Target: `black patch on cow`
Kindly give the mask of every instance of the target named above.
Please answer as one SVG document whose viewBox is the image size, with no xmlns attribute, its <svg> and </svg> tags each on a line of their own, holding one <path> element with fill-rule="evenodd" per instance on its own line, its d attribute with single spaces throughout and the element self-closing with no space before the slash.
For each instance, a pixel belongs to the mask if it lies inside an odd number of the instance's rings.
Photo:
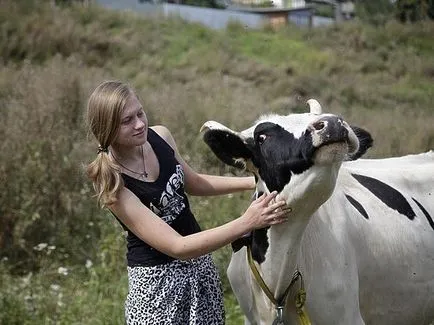
<svg viewBox="0 0 434 325">
<path fill-rule="evenodd" d="M 345 195 L 347 199 L 359 212 L 365 219 L 369 219 L 369 216 L 366 211 L 360 203 L 355 199 L 349 195 L 345 194 L 347 195 Z"/>
<path fill-rule="evenodd" d="M 266 260 L 265 259 L 265 255 L 267 250 L 269 246 L 267 234 L 269 227 L 265 227 L 265 228 L 253 230 L 250 243 L 252 251 L 252 256 L 255 261 L 259 263 L 261 263 Z M 260 191 L 256 193 L 256 198 L 257 198 L 264 194 L 262 191 Z"/>
<path fill-rule="evenodd" d="M 252 162 L 258 168 L 261 178 L 267 185 L 270 192 L 275 190 L 279 192 L 290 182 L 291 174 L 299 174 L 310 168 L 313 164 L 313 154 L 315 150 L 310 136 L 307 131 L 300 139 L 297 139 L 290 133 L 277 124 L 269 122 L 259 123 L 255 129 L 253 141 L 247 143 L 253 155 Z"/>
<path fill-rule="evenodd" d="M 251 244 L 252 238 L 251 234 L 244 236 L 237 239 L 231 243 L 232 248 L 233 252 L 237 252 L 239 250 L 244 246 L 252 245 Z"/>
<path fill-rule="evenodd" d="M 265 255 L 267 250 L 269 246 L 267 232 L 269 228 L 270 227 L 265 227 L 267 228 L 257 229 L 252 232 L 252 238 L 251 245 L 252 255 L 253 259 L 259 263 L 259 264 L 265 261 Z"/>
<path fill-rule="evenodd" d="M 260 264 L 265 261 L 265 255 L 267 250 L 269 246 L 267 234 L 268 227 L 264 228 L 255 230 L 250 234 L 246 236 L 241 237 L 232 242 L 231 244 L 233 252 L 237 252 L 239 250 L 244 246 L 251 246 L 252 256 L 255 261 Z"/>
<path fill-rule="evenodd" d="M 245 167 L 242 163 L 235 161 L 239 158 L 247 159 L 251 159 L 251 153 L 248 149 L 245 143 L 235 134 L 222 130 L 209 130 L 204 133 L 203 138 L 204 142 L 209 146 L 214 153 L 220 160 L 226 164 L 242 169 Z"/>
<path fill-rule="evenodd" d="M 415 216 L 415 213 L 408 202 L 405 198 L 399 191 L 392 187 L 382 182 L 377 179 L 366 176 L 355 174 L 351 174 L 356 180 L 370 191 L 377 197 L 385 204 L 391 208 L 406 216 L 411 220 L 413 220 Z"/>
<path fill-rule="evenodd" d="M 369 148 L 373 146 L 373 140 L 369 132 L 363 129 L 356 126 L 351 125 L 351 127 L 357 137 L 359 141 L 359 148 L 357 152 L 348 155 L 347 160 L 355 160 L 359 158 L 364 155 Z"/>
<path fill-rule="evenodd" d="M 434 222 L 432 218 L 428 212 L 424 207 L 423 205 L 418 202 L 415 198 L 412 198 L 413 200 L 418 206 L 424 214 L 427 219 L 427 220 L 434 231 Z"/>
<path fill-rule="evenodd" d="M 265 260 L 265 255 L 267 250 L 269 246 L 267 234 L 269 227 L 265 227 L 265 228 L 253 230 L 250 234 L 239 238 L 232 242 L 231 244 L 233 252 L 237 252 L 239 250 L 244 246 L 250 246 L 251 248 L 253 258 L 256 262 L 261 263 Z M 261 191 L 253 193 L 255 194 L 252 197 L 252 201 L 259 197 L 264 193 Z"/>
</svg>

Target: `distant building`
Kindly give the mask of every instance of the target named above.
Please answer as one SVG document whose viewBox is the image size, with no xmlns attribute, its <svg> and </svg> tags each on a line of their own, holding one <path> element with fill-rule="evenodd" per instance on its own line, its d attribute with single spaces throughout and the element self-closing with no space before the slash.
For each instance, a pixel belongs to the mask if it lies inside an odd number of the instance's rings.
<svg viewBox="0 0 434 325">
<path fill-rule="evenodd" d="M 287 0 L 291 3 L 288 4 L 294 8 L 299 8 L 304 6 L 317 4 L 320 5 L 328 5 L 332 7 L 334 12 L 335 20 L 339 21 L 343 19 L 350 19 L 354 17 L 355 7 L 355 0 L 291 0 Z M 282 1 L 287 1 L 285 0 L 279 0 Z"/>
<path fill-rule="evenodd" d="M 297 8 L 277 8 L 273 7 L 259 8 L 245 8 L 239 7 L 237 8 L 229 8 L 231 10 L 260 15 L 266 23 L 265 24 L 274 28 L 278 28 L 286 25 L 290 22 L 300 26 L 307 26 L 311 27 L 312 25 L 313 10 L 309 7 Z"/>
<path fill-rule="evenodd" d="M 353 0 L 230 0 L 231 4 L 234 6 L 239 5 L 239 6 L 254 7 L 267 7 L 282 8 L 295 9 L 306 8 L 313 5 L 317 4 L 326 5 L 332 6 L 335 13 L 335 17 L 338 18 L 348 19 L 354 17 L 354 9 L 355 5 Z"/>
<path fill-rule="evenodd" d="M 246 28 L 261 28 L 265 26 L 270 26 L 275 29 L 290 24 L 302 27 L 315 27 L 333 24 L 335 19 L 328 17 L 322 17 L 314 15 L 314 8 L 310 5 L 294 8 L 261 7 L 237 5 L 232 2 L 226 9 L 218 9 L 186 5 L 170 3 L 166 0 L 92 0 L 97 4 L 113 10 L 124 10 L 131 11 L 142 14 L 160 17 L 172 17 L 177 16 L 187 21 L 192 22 L 200 23 L 212 29 L 225 29 L 230 23 L 237 22 L 241 23 Z"/>
<path fill-rule="evenodd" d="M 254 7 L 265 7 L 269 7 L 271 6 L 277 8 L 291 8 L 289 9 L 305 8 L 307 3 L 303 0 L 233 0 L 231 1 L 232 5 L 238 5 Z"/>
</svg>

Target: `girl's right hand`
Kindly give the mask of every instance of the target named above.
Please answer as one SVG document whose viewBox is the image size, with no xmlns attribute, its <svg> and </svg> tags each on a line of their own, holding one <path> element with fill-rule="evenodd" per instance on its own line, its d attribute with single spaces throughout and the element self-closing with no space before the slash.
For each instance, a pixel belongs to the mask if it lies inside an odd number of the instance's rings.
<svg viewBox="0 0 434 325">
<path fill-rule="evenodd" d="M 274 201 L 278 193 L 275 191 L 267 195 L 264 193 L 250 204 L 249 208 L 245 212 L 242 216 L 244 218 L 248 221 L 252 228 L 253 229 L 257 229 L 262 228 L 273 225 L 279 224 L 283 222 L 287 221 L 287 214 L 289 213 L 290 209 L 286 207 L 286 202 L 283 200 Z"/>
</svg>

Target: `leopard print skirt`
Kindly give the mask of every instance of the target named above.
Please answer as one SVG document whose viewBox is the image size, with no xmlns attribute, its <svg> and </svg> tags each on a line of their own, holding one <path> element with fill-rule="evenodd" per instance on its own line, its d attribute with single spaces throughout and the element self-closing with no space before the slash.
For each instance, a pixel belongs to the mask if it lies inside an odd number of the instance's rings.
<svg viewBox="0 0 434 325">
<path fill-rule="evenodd" d="M 183 261 L 176 260 L 167 264 L 149 267 L 128 267 L 129 291 L 125 304 L 125 315 L 127 325 L 219 325 L 224 324 L 224 309 L 220 278 L 210 254 L 194 259 Z"/>
</svg>

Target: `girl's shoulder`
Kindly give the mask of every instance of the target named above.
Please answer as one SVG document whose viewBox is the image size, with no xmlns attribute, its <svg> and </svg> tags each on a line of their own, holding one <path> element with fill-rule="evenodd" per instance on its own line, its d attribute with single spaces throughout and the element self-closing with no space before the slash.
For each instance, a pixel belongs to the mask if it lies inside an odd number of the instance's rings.
<svg viewBox="0 0 434 325">
<path fill-rule="evenodd" d="M 176 145 L 173 137 L 169 129 L 166 127 L 162 125 L 156 125 L 149 128 L 151 129 L 161 137 L 168 145 L 174 149 L 176 148 Z"/>
<path fill-rule="evenodd" d="M 171 134 L 168 128 L 163 125 L 155 125 L 148 127 L 151 129 L 155 132 L 161 137 L 164 139 L 165 139 Z"/>
</svg>

